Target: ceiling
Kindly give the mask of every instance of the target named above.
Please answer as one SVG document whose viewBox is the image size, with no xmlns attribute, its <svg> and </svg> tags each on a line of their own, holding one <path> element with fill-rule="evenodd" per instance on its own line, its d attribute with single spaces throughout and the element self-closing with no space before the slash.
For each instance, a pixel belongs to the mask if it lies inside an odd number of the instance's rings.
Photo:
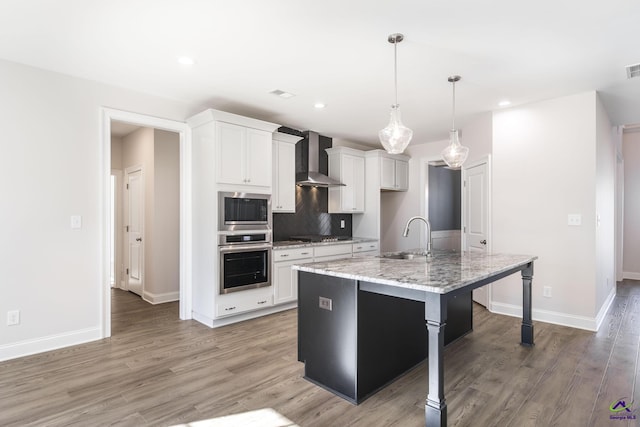
<svg viewBox="0 0 640 427">
<path fill-rule="evenodd" d="M 570 0 L 542 0 L 526 3 L 509 0 L 431 0 L 346 0 L 246 0 L 242 1 L 194 0 L 1 0 L 0 5 L 0 58 L 181 101 L 194 113 L 209 107 L 262 119 L 303 130 L 310 129 L 341 140 L 378 145 L 377 131 L 387 125 L 390 106 L 393 102 L 393 45 L 387 42 L 388 34 L 402 32 L 406 39 L 398 45 L 398 96 L 404 123 L 414 131 L 413 144 L 445 139 L 451 124 L 451 86 L 446 77 L 457 73 L 463 77 L 456 87 L 456 124 L 461 128 L 477 114 L 498 109 L 498 102 L 508 98 L 513 106 L 597 89 L 614 125 L 640 124 L 640 78 L 627 79 L 624 66 L 640 63 L 637 28 L 640 17 L 640 3 L 636 0 L 582 1 Z M 285 100 L 268 92 L 277 89 L 297 95 Z M 190 55 L 196 62 L 189 67 L 178 63 L 177 58 Z M 315 109 L 313 105 L 320 100 L 327 108 Z"/>
</svg>

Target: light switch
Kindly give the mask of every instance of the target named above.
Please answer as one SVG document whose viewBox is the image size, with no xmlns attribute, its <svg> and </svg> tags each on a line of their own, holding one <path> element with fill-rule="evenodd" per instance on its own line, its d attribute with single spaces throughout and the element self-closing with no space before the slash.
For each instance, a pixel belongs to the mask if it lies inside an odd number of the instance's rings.
<svg viewBox="0 0 640 427">
<path fill-rule="evenodd" d="M 582 222 L 582 219 L 581 214 L 569 214 L 568 217 L 568 225 L 571 226 L 581 226 Z"/>
<path fill-rule="evenodd" d="M 70 221 L 70 225 L 71 229 L 81 229 L 82 227 L 82 217 L 79 215 L 72 215 Z"/>
</svg>

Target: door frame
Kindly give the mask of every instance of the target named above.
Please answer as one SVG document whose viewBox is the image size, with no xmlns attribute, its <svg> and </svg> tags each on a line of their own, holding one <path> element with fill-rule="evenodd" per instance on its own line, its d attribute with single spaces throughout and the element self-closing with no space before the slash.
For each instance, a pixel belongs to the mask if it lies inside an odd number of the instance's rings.
<svg viewBox="0 0 640 427">
<path fill-rule="evenodd" d="M 101 336 L 105 338 L 111 336 L 111 297 L 110 274 L 110 241 L 111 231 L 110 216 L 111 206 L 110 187 L 111 165 L 111 121 L 114 120 L 179 133 L 180 169 L 180 267 L 180 289 L 179 316 L 181 320 L 192 319 L 192 277 L 191 273 L 192 259 L 192 219 L 192 205 L 191 201 L 192 183 L 192 137 L 190 127 L 184 122 L 171 120 L 104 107 L 101 107 L 101 125 L 102 165 L 101 176 L 102 182 L 100 194 L 100 216 L 101 232 L 100 257 L 101 265 L 99 281 L 100 285 L 101 307 Z"/>
<path fill-rule="evenodd" d="M 463 229 L 461 235 L 461 246 L 462 250 L 466 250 L 467 246 L 467 235 L 466 230 L 468 226 L 468 210 L 465 184 L 468 177 L 468 169 L 476 167 L 484 164 L 486 165 L 487 183 L 486 203 L 487 207 L 487 245 L 486 249 L 488 253 L 492 252 L 493 243 L 492 236 L 492 171 L 491 154 L 487 154 L 463 166 L 461 180 L 462 190 L 462 201 L 461 205 L 462 211 L 462 225 Z M 486 285 L 487 295 L 487 309 L 492 312 L 492 284 Z"/>
</svg>

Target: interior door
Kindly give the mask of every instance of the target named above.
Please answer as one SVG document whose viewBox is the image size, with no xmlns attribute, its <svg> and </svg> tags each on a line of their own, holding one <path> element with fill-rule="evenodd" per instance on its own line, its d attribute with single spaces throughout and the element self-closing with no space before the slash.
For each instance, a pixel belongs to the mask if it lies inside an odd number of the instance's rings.
<svg viewBox="0 0 640 427">
<path fill-rule="evenodd" d="M 489 243 L 489 196 L 488 159 L 474 164 L 463 170 L 464 200 L 464 223 L 463 234 L 464 250 L 474 252 L 488 252 L 490 247 Z M 473 290 L 473 299 L 487 308 L 489 301 L 489 285 Z"/>
<path fill-rule="evenodd" d="M 143 243 L 144 217 L 144 185 L 142 169 L 138 169 L 127 171 L 127 180 L 126 184 L 127 200 L 127 213 L 126 211 L 127 224 L 126 229 L 128 253 L 128 265 L 127 272 L 128 290 L 142 296 L 144 288 L 144 247 Z"/>
</svg>

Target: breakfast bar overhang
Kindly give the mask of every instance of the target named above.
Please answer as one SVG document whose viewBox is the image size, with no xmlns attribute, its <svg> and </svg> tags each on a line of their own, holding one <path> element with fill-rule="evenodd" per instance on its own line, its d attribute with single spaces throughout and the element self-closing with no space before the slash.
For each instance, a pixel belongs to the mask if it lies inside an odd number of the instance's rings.
<svg viewBox="0 0 640 427">
<path fill-rule="evenodd" d="M 444 362 L 445 328 L 448 316 L 447 308 L 452 299 L 469 294 L 472 290 L 521 271 L 523 296 L 523 312 L 521 330 L 521 344 L 527 346 L 534 345 L 534 328 L 532 322 L 531 294 L 532 288 L 533 264 L 537 257 L 526 255 L 488 254 L 476 252 L 462 252 L 436 251 L 434 258 L 416 257 L 409 259 L 393 259 L 381 257 L 354 258 L 328 262 L 299 265 L 292 267 L 300 272 L 299 287 L 300 295 L 304 295 L 305 280 L 303 273 L 326 276 L 329 284 L 331 276 L 347 284 L 354 284 L 357 291 L 356 295 L 375 294 L 424 304 L 424 318 L 428 334 L 428 373 L 429 378 L 428 393 L 425 405 L 426 427 L 447 426 L 447 408 L 444 390 Z M 299 308 L 300 316 L 308 309 L 301 296 Z M 301 343 L 305 337 L 299 336 L 299 353 Z M 325 306 L 338 302 L 324 301 Z M 320 293 L 320 309 L 324 302 Z M 315 299 L 312 303 L 317 307 L 319 302 Z M 315 380 L 319 385 L 323 385 L 321 381 Z"/>
</svg>

